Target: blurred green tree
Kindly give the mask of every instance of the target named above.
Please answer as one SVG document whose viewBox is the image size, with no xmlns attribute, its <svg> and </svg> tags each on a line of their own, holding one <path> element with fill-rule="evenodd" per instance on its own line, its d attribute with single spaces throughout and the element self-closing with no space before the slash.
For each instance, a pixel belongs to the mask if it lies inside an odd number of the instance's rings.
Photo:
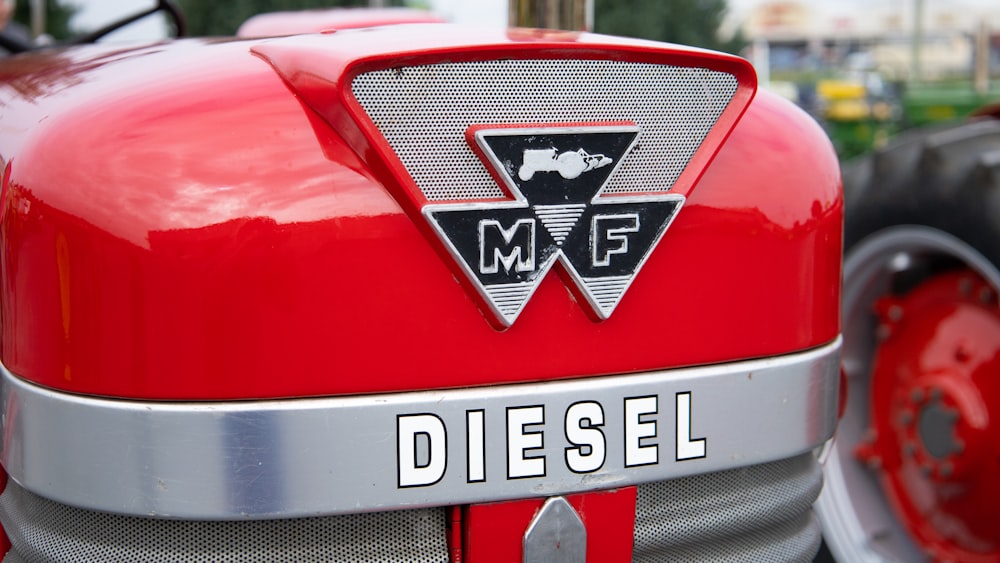
<svg viewBox="0 0 1000 563">
<path fill-rule="evenodd" d="M 186 18 L 189 36 L 222 36 L 235 34 L 240 24 L 253 15 L 267 12 L 337 7 L 369 6 L 368 0 L 232 0 L 223 2 L 215 0 L 177 0 Z M 384 3 L 390 6 L 403 6 L 403 0 L 392 0 Z"/>
<path fill-rule="evenodd" d="M 736 53 L 747 45 L 741 33 L 727 40 L 718 38 L 718 31 L 727 10 L 727 0 L 594 0 L 594 24 L 595 32 L 670 42 Z"/>
<path fill-rule="evenodd" d="M 46 0 L 45 5 L 45 33 L 57 40 L 62 40 L 74 35 L 74 31 L 70 26 L 70 21 L 78 10 L 77 6 L 68 4 L 59 0 Z M 29 30 L 31 29 L 31 0 L 20 0 L 16 5 L 14 20 Z"/>
</svg>

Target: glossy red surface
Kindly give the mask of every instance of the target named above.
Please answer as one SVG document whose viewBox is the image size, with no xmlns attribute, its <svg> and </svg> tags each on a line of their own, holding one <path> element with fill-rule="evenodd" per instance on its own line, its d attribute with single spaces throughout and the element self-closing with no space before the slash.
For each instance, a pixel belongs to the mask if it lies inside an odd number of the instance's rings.
<svg viewBox="0 0 1000 563">
<path fill-rule="evenodd" d="M 533 499 L 520 501 L 465 506 L 463 519 L 464 531 L 463 554 L 465 563 L 503 563 L 523 560 L 523 541 L 530 524 L 546 499 Z M 616 490 L 567 496 L 566 500 L 574 507 L 587 530 L 587 561 L 613 562 L 628 562 L 632 560 L 633 533 L 635 514 L 636 490 L 634 486 Z"/>
<path fill-rule="evenodd" d="M 879 468 L 882 485 L 898 516 L 921 546 L 938 561 L 996 561 L 1000 556 L 1000 541 L 995 527 L 1000 518 L 1000 426 L 991 422 L 1000 412 L 1000 316 L 996 293 L 970 270 L 938 275 L 901 298 L 888 298 L 878 305 L 886 339 L 879 345 L 873 372 L 871 442 L 862 443 L 857 452 L 861 459 Z"/>
<path fill-rule="evenodd" d="M 0 164 L 12 166 L 0 234 L 1 360 L 13 373 L 46 386 L 87 394 L 158 399 L 232 399 L 329 395 L 493 384 L 641 371 L 783 354 L 829 342 L 838 335 L 842 208 L 837 161 L 821 129 L 793 105 L 765 93 L 758 94 L 702 175 L 690 174 L 687 203 L 609 320 L 593 322 L 557 275 L 547 276 L 513 327 L 500 333 L 489 325 L 434 243 L 398 201 L 388 166 L 373 153 L 352 151 L 365 144 L 335 95 L 313 102 L 327 119 L 300 102 L 268 63 L 249 52 L 262 42 L 183 42 L 122 51 L 98 48 L 25 57 L 0 66 Z M 423 60 L 503 51 L 509 56 L 615 56 L 697 62 L 700 51 L 666 51 L 658 44 L 585 35 L 517 30 L 496 36 L 409 25 L 405 30 L 370 30 L 311 37 L 346 68 L 359 57 L 377 58 L 404 48 Z M 327 80 L 303 75 L 315 93 Z"/>
</svg>

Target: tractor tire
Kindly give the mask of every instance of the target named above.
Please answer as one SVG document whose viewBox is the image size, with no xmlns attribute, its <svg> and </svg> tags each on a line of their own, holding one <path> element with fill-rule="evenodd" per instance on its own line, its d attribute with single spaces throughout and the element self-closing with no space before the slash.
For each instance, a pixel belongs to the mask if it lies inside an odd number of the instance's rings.
<svg viewBox="0 0 1000 563">
<path fill-rule="evenodd" d="M 842 321 L 845 400 L 837 434 L 825 450 L 825 486 L 816 507 L 823 526 L 825 546 L 837 561 L 1000 561 L 1000 428 L 1000 378 L 1000 121 L 988 119 L 902 134 L 884 149 L 844 165 L 845 249 Z"/>
</svg>

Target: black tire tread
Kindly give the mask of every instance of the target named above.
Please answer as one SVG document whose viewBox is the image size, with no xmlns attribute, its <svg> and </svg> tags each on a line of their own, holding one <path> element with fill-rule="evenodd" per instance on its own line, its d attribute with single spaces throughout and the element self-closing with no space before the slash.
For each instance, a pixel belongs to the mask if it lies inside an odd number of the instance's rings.
<svg viewBox="0 0 1000 563">
<path fill-rule="evenodd" d="M 959 124 L 912 131 L 900 137 L 883 149 L 864 158 L 845 164 L 843 171 L 845 196 L 845 249 L 849 250 L 864 237 L 887 227 L 906 224 L 931 226 L 955 235 L 976 248 L 996 264 L 1000 259 L 1000 120 L 983 119 Z"/>
</svg>

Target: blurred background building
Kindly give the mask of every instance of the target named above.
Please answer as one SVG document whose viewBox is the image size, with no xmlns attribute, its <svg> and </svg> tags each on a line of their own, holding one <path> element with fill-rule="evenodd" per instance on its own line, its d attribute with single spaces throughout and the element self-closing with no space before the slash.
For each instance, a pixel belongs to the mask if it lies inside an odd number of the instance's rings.
<svg viewBox="0 0 1000 563">
<path fill-rule="evenodd" d="M 866 66 L 879 69 L 888 79 L 935 80 L 967 74 L 973 70 L 977 55 L 977 41 L 985 41 L 988 46 L 986 54 L 993 70 L 1000 70 L 1000 3 L 986 0 L 853 0 L 812 2 L 789 0 L 733 0 L 721 34 L 739 33 L 752 39 L 759 48 L 764 45 L 769 49 L 768 61 L 772 72 L 815 70 L 827 68 Z"/>
</svg>

